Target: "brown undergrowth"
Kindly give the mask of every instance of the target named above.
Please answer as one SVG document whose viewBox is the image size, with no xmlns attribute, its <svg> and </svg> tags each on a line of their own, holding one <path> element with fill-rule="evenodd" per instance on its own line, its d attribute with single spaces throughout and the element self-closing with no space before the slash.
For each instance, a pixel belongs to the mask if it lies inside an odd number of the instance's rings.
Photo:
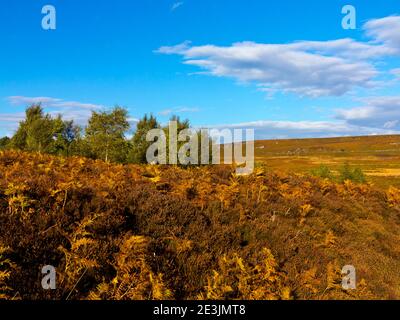
<svg viewBox="0 0 400 320">
<path fill-rule="evenodd" d="M 385 193 L 364 184 L 354 184 L 348 181 L 340 184 L 313 177 L 264 172 L 260 169 L 249 176 L 235 176 L 233 167 L 215 166 L 186 169 L 168 166 L 123 166 L 80 158 L 60 158 L 44 155 L 7 151 L 0 153 L 0 298 L 7 299 L 369 299 L 400 298 L 400 189 L 392 188 Z M 354 264 L 357 272 L 357 290 L 344 291 L 341 286 L 341 267 Z M 57 290 L 43 290 L 41 286 L 41 267 L 52 264 L 57 270 Z"/>
</svg>

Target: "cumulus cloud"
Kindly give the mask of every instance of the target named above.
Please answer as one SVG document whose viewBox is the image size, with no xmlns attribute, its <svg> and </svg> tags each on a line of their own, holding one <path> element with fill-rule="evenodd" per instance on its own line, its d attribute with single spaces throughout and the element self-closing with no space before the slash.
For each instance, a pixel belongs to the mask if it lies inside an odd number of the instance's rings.
<svg viewBox="0 0 400 320">
<path fill-rule="evenodd" d="M 361 99 L 362 105 L 354 108 L 337 110 L 336 118 L 339 119 L 344 120 L 351 124 L 390 129 L 395 129 L 400 130 L 400 96 L 383 96 L 379 97 L 372 97 Z"/>
<path fill-rule="evenodd" d="M 380 72 L 375 68 L 374 60 L 389 56 L 400 54 L 400 43 L 398 39 L 400 32 L 400 15 L 368 21 L 364 26 L 365 33 L 373 39 L 368 42 L 360 42 L 350 39 L 344 39 L 325 41 L 302 41 L 286 44 L 264 44 L 252 42 L 245 42 L 235 43 L 227 47 L 212 45 L 192 46 L 190 42 L 186 42 L 173 46 L 162 46 L 156 52 L 163 54 L 175 54 L 183 56 L 185 64 L 199 67 L 202 73 L 219 77 L 229 77 L 241 82 L 252 82 L 257 83 L 261 90 L 271 93 L 277 91 L 290 92 L 305 96 L 317 97 L 324 96 L 340 96 L 356 88 L 370 88 L 376 86 L 377 82 L 375 78 Z"/>
<path fill-rule="evenodd" d="M 383 18 L 371 20 L 367 22 L 364 26 L 367 35 L 376 40 L 375 42 L 384 44 L 384 47 L 392 49 L 395 53 L 400 53 L 400 16 L 391 16 Z"/>
</svg>

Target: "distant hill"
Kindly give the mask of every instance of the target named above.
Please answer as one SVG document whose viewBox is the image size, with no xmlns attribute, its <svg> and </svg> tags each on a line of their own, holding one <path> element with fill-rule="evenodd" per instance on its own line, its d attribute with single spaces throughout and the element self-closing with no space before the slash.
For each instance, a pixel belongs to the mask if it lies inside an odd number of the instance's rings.
<svg viewBox="0 0 400 320">
<path fill-rule="evenodd" d="M 383 135 L 381 136 L 365 136 L 349 137 L 327 138 L 303 139 L 271 140 L 255 141 L 255 152 L 256 162 L 265 164 L 269 168 L 283 172 L 288 172 L 307 173 L 321 165 L 326 165 L 336 172 L 345 162 L 352 166 L 359 167 L 365 172 L 371 182 L 380 187 L 386 188 L 392 185 L 400 186 L 400 135 Z"/>
</svg>

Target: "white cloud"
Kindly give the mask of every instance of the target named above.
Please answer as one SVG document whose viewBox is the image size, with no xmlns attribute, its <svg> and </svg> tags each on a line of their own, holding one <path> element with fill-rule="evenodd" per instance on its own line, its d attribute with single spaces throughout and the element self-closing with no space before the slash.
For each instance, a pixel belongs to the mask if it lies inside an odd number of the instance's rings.
<svg viewBox="0 0 400 320">
<path fill-rule="evenodd" d="M 37 97 L 15 96 L 11 96 L 6 99 L 12 106 L 26 107 L 35 104 L 40 104 L 50 115 L 55 116 L 61 114 L 65 120 L 74 120 L 74 122 L 80 125 L 85 125 L 90 116 L 91 116 L 92 110 L 100 110 L 106 107 L 95 104 L 85 103 L 74 101 L 67 101 L 62 99 L 49 97 Z M 12 117 L 7 118 L 8 114 L 0 114 L 0 122 L 3 117 L 3 121 L 8 121 L 9 127 L 16 128 L 19 121 L 24 119 L 25 116 L 18 113 L 18 121 Z"/>
<path fill-rule="evenodd" d="M 11 105 L 25 107 L 35 104 L 41 104 L 41 105 L 47 113 L 54 117 L 61 115 L 66 120 L 73 120 L 77 125 L 85 126 L 93 111 L 97 111 L 107 109 L 105 106 L 95 104 L 78 102 L 76 101 L 66 101 L 62 99 L 49 97 L 35 97 L 15 96 L 11 96 L 6 99 Z M 17 129 L 19 122 L 25 119 L 25 112 L 18 112 L 16 113 L 8 113 L 0 114 L 0 125 L 4 128 L 6 128 L 9 134 Z M 133 117 L 129 117 L 128 121 L 133 128 L 139 120 Z"/>
<path fill-rule="evenodd" d="M 394 52 L 400 53 L 400 16 L 391 16 L 383 18 L 371 20 L 367 22 L 364 26 L 367 35 L 376 40 L 374 41 L 382 44 L 387 48 L 391 48 Z"/>
<path fill-rule="evenodd" d="M 349 38 L 341 39 L 325 41 L 302 41 L 291 44 L 294 49 L 303 50 L 307 52 L 315 53 L 325 55 L 330 55 L 352 60 L 361 60 L 374 59 L 385 56 L 395 55 L 399 52 L 393 48 L 380 43 L 364 42 L 359 42 Z"/>
<path fill-rule="evenodd" d="M 26 106 L 36 104 L 52 104 L 60 102 L 61 100 L 59 99 L 47 97 L 35 97 L 15 96 L 11 96 L 7 98 L 8 102 L 13 105 L 22 105 Z"/>
<path fill-rule="evenodd" d="M 166 109 L 159 112 L 158 113 L 159 115 L 166 116 L 173 114 L 184 113 L 192 113 L 201 111 L 197 108 L 185 107 L 176 107 L 178 108 Z"/>
<path fill-rule="evenodd" d="M 327 41 L 302 41 L 286 44 L 263 44 L 251 42 L 244 42 L 236 43 L 226 47 L 213 45 L 193 46 L 188 42 L 173 46 L 160 47 L 156 52 L 164 54 L 177 54 L 183 56 L 185 64 L 196 66 L 203 70 L 202 73 L 219 77 L 229 77 L 241 82 L 253 82 L 269 93 L 276 91 L 289 92 L 313 97 L 326 96 L 340 96 L 356 88 L 370 88 L 377 85 L 376 76 L 380 74 L 372 60 L 400 54 L 400 43 L 398 39 L 400 32 L 400 16 L 386 18 L 369 21 L 364 26 L 364 31 L 374 40 L 369 42 L 360 42 L 350 39 L 343 39 Z"/>
<path fill-rule="evenodd" d="M 11 137 L 13 133 L 17 129 L 19 122 L 23 121 L 25 117 L 25 113 L 21 112 L 16 112 L 18 113 L 0 113 L 0 126 L 2 130 L 1 135 L 5 134 Z"/>
<path fill-rule="evenodd" d="M 388 129 L 395 129 L 400 130 L 400 96 L 382 96 L 380 97 L 372 97 L 361 99 L 362 105 L 354 108 L 337 110 L 336 118 L 346 121 L 351 124 Z"/>
<path fill-rule="evenodd" d="M 235 43 L 229 47 L 219 47 L 211 45 L 192 47 L 180 52 L 185 58 L 185 64 L 197 66 L 205 70 L 207 74 L 222 77 L 230 77 L 243 82 L 256 82 L 267 90 L 278 90 L 297 93 L 301 95 L 315 96 L 332 95 L 341 95 L 349 91 L 354 87 L 371 87 L 373 78 L 379 73 L 372 65 L 362 61 L 353 62 L 340 57 L 326 56 L 321 54 L 311 53 L 296 48 L 290 45 L 281 45 L 259 44 L 251 42 Z M 160 48 L 159 52 L 166 53 L 173 53 L 179 47 Z"/>
<path fill-rule="evenodd" d="M 212 128 L 223 129 L 221 128 L 240 129 L 255 129 L 255 139 L 259 140 L 266 139 L 295 138 L 306 138 L 348 136 L 364 135 L 393 134 L 400 133 L 400 131 L 360 126 L 350 124 L 345 121 L 254 121 L 234 124 L 211 126 Z"/>
<path fill-rule="evenodd" d="M 396 78 L 400 80 L 400 68 L 395 68 L 397 69 L 393 69 L 389 72 L 396 77 Z"/>
<path fill-rule="evenodd" d="M 66 108 L 89 109 L 100 109 L 105 107 L 100 105 L 84 103 L 73 101 L 65 101 L 61 99 L 48 97 L 35 97 L 15 96 L 11 96 L 7 98 L 10 104 L 20 106 L 27 106 L 35 104 L 40 104 L 44 107 L 62 108 Z"/>
<path fill-rule="evenodd" d="M 171 11 L 174 11 L 180 7 L 185 3 L 183 2 L 177 2 L 173 4 L 171 8 Z"/>
<path fill-rule="evenodd" d="M 25 113 L 19 112 L 17 113 L 4 113 L 0 114 L 0 122 L 17 122 L 22 121 L 25 117 Z"/>
</svg>

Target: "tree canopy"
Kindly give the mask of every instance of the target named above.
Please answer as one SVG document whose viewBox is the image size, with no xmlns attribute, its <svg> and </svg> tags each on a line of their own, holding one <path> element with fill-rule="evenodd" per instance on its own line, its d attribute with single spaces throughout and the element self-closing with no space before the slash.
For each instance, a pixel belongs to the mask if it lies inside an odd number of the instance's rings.
<svg viewBox="0 0 400 320">
<path fill-rule="evenodd" d="M 130 127 L 127 110 L 116 106 L 112 111 L 108 112 L 104 111 L 99 112 L 93 111 L 85 132 L 85 136 L 89 144 L 91 153 L 96 158 L 102 159 L 107 162 L 109 161 L 118 162 L 126 162 L 128 143 L 125 138 L 126 133 Z"/>
<path fill-rule="evenodd" d="M 10 147 L 21 150 L 32 151 L 54 154 L 65 155 L 69 154 L 70 147 L 77 135 L 79 131 L 78 127 L 74 126 L 73 121 L 64 121 L 59 114 L 55 119 L 49 115 L 44 113 L 43 108 L 39 105 L 32 105 L 26 109 L 26 115 L 25 120 L 20 122 L 19 127 L 9 143 Z"/>
<path fill-rule="evenodd" d="M 164 131 L 168 148 L 170 136 L 169 123 L 162 126 L 153 115 L 145 115 L 137 122 L 135 132 L 131 138 L 126 138 L 131 127 L 128 118 L 128 110 L 117 106 L 110 110 L 93 111 L 85 128 L 78 126 L 71 120 L 64 120 L 61 115 L 53 116 L 44 112 L 41 104 L 28 107 L 25 112 L 25 119 L 19 123 L 18 129 L 11 138 L 5 137 L 0 139 L 0 149 L 9 148 L 32 152 L 45 153 L 64 156 L 76 155 L 103 160 L 107 162 L 147 164 L 146 153 L 152 142 L 146 140 L 147 133 L 152 129 L 160 129 Z M 189 120 L 181 120 L 178 116 L 173 116 L 169 119 L 175 123 L 177 132 L 190 127 Z M 178 149 L 185 143 L 180 141 L 177 145 Z"/>
</svg>

